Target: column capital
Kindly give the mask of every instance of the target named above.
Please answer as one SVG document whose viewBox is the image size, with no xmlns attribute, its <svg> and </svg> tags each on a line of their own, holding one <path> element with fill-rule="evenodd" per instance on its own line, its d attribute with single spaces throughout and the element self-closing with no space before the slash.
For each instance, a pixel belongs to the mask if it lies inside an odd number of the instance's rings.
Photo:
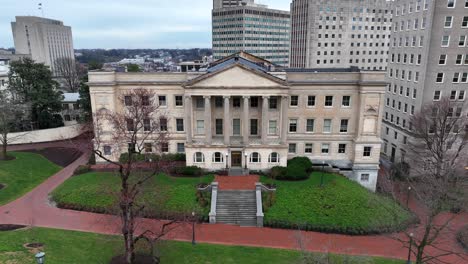
<svg viewBox="0 0 468 264">
<path fill-rule="evenodd" d="M 243 99 L 250 99 L 251 96 L 243 96 Z"/>
<path fill-rule="evenodd" d="M 229 99 L 232 97 L 229 95 L 224 95 L 223 98 L 225 99 Z"/>
<path fill-rule="evenodd" d="M 264 99 L 268 99 L 271 97 L 268 95 L 263 95 L 262 98 Z"/>
<path fill-rule="evenodd" d="M 189 99 L 193 96 L 189 95 L 184 95 L 185 100 L 186 99 Z"/>
<path fill-rule="evenodd" d="M 289 95 L 281 95 L 281 98 L 284 100 L 289 98 Z"/>
<path fill-rule="evenodd" d="M 203 98 L 206 99 L 211 99 L 211 96 L 209 95 L 204 95 Z"/>
</svg>

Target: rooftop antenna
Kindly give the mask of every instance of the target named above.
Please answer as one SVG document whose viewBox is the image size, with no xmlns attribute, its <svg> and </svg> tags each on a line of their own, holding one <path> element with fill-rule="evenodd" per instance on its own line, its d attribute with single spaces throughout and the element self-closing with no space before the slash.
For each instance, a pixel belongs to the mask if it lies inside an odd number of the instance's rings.
<svg viewBox="0 0 468 264">
<path fill-rule="evenodd" d="M 38 9 L 41 10 L 42 17 L 44 17 L 44 12 L 42 3 L 38 3 Z"/>
</svg>

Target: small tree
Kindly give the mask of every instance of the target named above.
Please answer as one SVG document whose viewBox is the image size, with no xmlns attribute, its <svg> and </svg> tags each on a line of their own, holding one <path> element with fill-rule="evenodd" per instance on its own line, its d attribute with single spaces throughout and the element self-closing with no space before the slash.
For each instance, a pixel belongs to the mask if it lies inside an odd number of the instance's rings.
<svg viewBox="0 0 468 264">
<path fill-rule="evenodd" d="M 410 232 L 406 232 L 406 239 L 399 240 L 411 248 L 413 253 L 416 257 L 416 264 L 429 263 L 444 263 L 443 258 L 450 255 L 458 255 L 462 257 L 463 253 L 443 246 L 440 239 L 454 232 L 449 226 L 454 217 L 449 217 L 441 221 L 437 221 L 437 217 L 440 213 L 456 207 L 462 211 L 466 205 L 466 184 L 457 184 L 466 181 L 465 164 L 468 159 L 465 149 L 467 139 L 465 130 L 467 123 L 466 117 L 461 115 L 461 105 L 447 99 L 423 106 L 420 112 L 415 114 L 411 120 L 413 126 L 407 159 L 411 165 L 410 172 L 411 176 L 407 178 L 408 184 L 412 187 L 411 192 L 420 204 L 425 207 L 425 212 L 422 216 L 420 230 L 416 230 L 414 238 L 410 239 Z M 408 240 L 413 242 L 410 247 Z"/>
<path fill-rule="evenodd" d="M 21 125 L 21 121 L 25 114 L 25 110 L 23 104 L 17 104 L 10 95 L 8 95 L 7 91 L 0 91 L 0 142 L 2 145 L 2 149 L 0 153 L 0 160 L 7 160 L 7 148 L 10 142 L 13 142 L 21 137 L 25 135 L 25 133 L 22 133 L 13 137 L 12 137 L 10 133 L 19 131 Z"/>
<path fill-rule="evenodd" d="M 127 67 L 127 71 L 130 72 L 141 72 L 140 66 L 136 64 L 127 64 L 126 67 Z"/>
<path fill-rule="evenodd" d="M 80 86 L 80 80 L 83 76 L 84 72 L 82 68 L 79 63 L 75 62 L 75 60 L 67 57 L 57 58 L 54 64 L 56 70 L 60 76 L 64 81 L 66 89 L 71 92 L 76 92 Z"/>
<path fill-rule="evenodd" d="M 120 180 L 120 190 L 118 196 L 118 202 L 124 242 L 125 253 L 124 257 L 127 264 L 135 263 L 135 243 L 143 237 L 135 235 L 136 223 L 136 218 L 142 214 L 145 209 L 145 204 L 140 197 L 146 183 L 165 168 L 157 161 L 152 161 L 152 166 L 143 171 L 137 168 L 136 162 L 136 154 L 147 152 L 161 152 L 161 147 L 167 146 L 168 135 L 165 128 L 167 120 L 165 116 L 155 104 L 155 93 L 145 89 L 137 89 L 126 92 L 118 98 L 123 110 L 114 112 L 104 109 L 99 110 L 94 117 L 95 146 L 93 151 L 96 156 L 118 167 L 117 174 Z M 108 152 L 110 147 L 117 150 L 128 148 L 128 158 L 125 162 L 117 161 L 118 157 L 110 157 Z M 128 146 L 121 146 L 128 143 Z"/>
<path fill-rule="evenodd" d="M 88 80 L 88 76 L 84 76 L 81 80 L 79 90 L 79 95 L 80 99 L 78 101 L 80 108 L 83 113 L 80 122 L 84 122 L 84 123 L 92 121 L 92 111 L 91 100 L 89 91 L 89 87 L 87 84 Z"/>
</svg>

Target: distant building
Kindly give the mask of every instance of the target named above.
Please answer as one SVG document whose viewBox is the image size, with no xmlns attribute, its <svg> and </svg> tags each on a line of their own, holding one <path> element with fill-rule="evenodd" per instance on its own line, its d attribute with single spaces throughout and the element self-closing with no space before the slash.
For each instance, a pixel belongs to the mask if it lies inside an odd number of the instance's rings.
<svg viewBox="0 0 468 264">
<path fill-rule="evenodd" d="M 387 89 L 382 135 L 384 142 L 382 150 L 393 162 L 403 160 L 409 147 L 408 143 L 412 139 L 411 134 L 413 124 L 410 121 L 411 116 L 420 111 L 423 105 L 437 101 L 447 97 L 455 103 L 452 115 L 466 117 L 468 113 L 468 100 L 466 100 L 468 92 L 468 0 L 431 0 L 417 1 L 398 0 L 394 1 L 393 19 L 393 26 L 388 69 L 386 81 L 390 84 Z"/>
<path fill-rule="evenodd" d="M 264 5 L 255 4 L 253 0 L 247 1 L 237 1 L 215 0 L 212 13 L 213 57 L 216 60 L 220 59 L 240 51 L 244 51 L 265 59 L 282 66 L 289 66 L 289 52 L 290 42 L 289 38 L 290 30 L 290 12 L 271 9 Z"/>
<path fill-rule="evenodd" d="M 67 126 L 77 124 L 79 119 L 80 119 L 81 112 L 78 101 L 80 97 L 79 98 L 79 93 L 65 93 L 63 94 L 64 98 L 62 101 L 62 109 L 61 113 L 60 113 L 63 119 L 65 126 Z"/>
<path fill-rule="evenodd" d="M 54 76 L 60 76 L 55 65 L 56 60 L 60 58 L 69 58 L 74 60 L 74 51 L 71 27 L 64 25 L 62 21 L 32 16 L 17 16 L 16 21 L 11 23 L 15 47 L 17 54 L 29 54 L 34 61 L 39 63 L 43 63 L 51 67 Z"/>
<path fill-rule="evenodd" d="M 14 61 L 27 57 L 31 57 L 28 55 L 24 55 L 12 54 L 12 52 L 7 50 L 0 49 L 0 90 L 6 89 L 7 88 L 8 76 L 10 69 L 10 63 Z"/>
<path fill-rule="evenodd" d="M 290 68 L 337 68 L 355 66 L 367 70 L 385 70 L 387 66 L 391 27 L 392 25 L 391 2 L 384 0 L 330 0 L 326 1 L 310 0 L 293 0 L 291 7 L 291 43 Z"/>
</svg>

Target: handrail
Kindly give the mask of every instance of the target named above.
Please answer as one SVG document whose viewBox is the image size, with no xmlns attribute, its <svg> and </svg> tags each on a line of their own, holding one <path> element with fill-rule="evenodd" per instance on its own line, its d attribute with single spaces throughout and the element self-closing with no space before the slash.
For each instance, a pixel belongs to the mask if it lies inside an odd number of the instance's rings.
<svg viewBox="0 0 468 264">
<path fill-rule="evenodd" d="M 216 212 L 217 198 L 218 186 L 218 182 L 212 182 L 211 187 L 211 193 L 212 191 L 211 200 L 211 206 L 209 214 L 209 223 L 213 223 L 212 224 L 216 223 Z"/>
<path fill-rule="evenodd" d="M 256 209 L 257 207 L 256 215 L 257 227 L 263 227 L 263 219 L 264 217 L 262 205 L 262 184 L 257 182 L 256 185 Z"/>
</svg>

